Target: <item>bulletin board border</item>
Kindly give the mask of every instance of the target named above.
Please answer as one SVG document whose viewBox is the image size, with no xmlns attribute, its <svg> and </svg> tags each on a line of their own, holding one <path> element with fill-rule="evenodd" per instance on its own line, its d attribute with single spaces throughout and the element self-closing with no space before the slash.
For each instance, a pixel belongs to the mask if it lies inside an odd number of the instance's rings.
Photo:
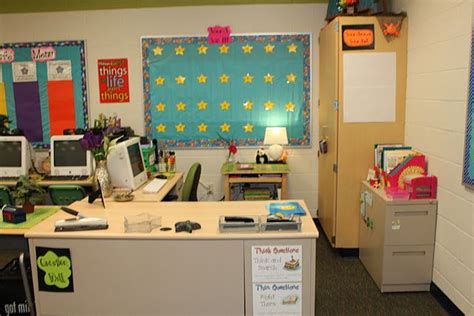
<svg viewBox="0 0 474 316">
<path fill-rule="evenodd" d="M 312 120 L 311 101 L 312 97 L 311 92 L 312 76 L 311 72 L 312 42 L 312 33 L 260 33 L 258 34 L 235 34 L 231 36 L 233 42 L 237 41 L 244 44 L 247 41 L 287 42 L 297 40 L 303 43 L 305 46 L 303 53 L 303 89 L 304 97 L 303 118 L 304 130 L 303 137 L 299 138 L 292 138 L 288 139 L 288 147 L 311 147 L 311 124 Z M 150 95 L 152 82 L 150 76 L 148 48 L 151 44 L 157 45 L 168 44 L 182 44 L 207 43 L 208 39 L 207 36 L 142 36 L 140 40 L 142 53 L 143 100 L 144 104 L 145 128 L 145 135 L 152 139 L 152 119 L 151 110 L 152 108 Z M 168 140 L 158 140 L 160 146 L 186 149 L 213 148 L 220 148 L 228 146 L 228 141 L 221 138 L 215 138 L 213 139 L 198 139 L 186 141 Z M 232 141 L 238 146 L 257 147 L 263 145 L 263 139 L 253 138 L 239 138 Z"/>
<path fill-rule="evenodd" d="M 61 40 L 59 41 L 43 41 L 29 42 L 7 43 L 0 44 L 0 48 L 25 48 L 48 47 L 52 46 L 55 47 L 79 46 L 80 52 L 81 79 L 82 99 L 83 118 L 84 128 L 88 128 L 88 122 L 89 118 L 88 107 L 87 83 L 86 70 L 87 66 L 86 63 L 86 59 L 85 40 Z M 34 143 L 32 147 L 39 149 L 49 149 L 51 144 L 47 143 Z"/>
</svg>

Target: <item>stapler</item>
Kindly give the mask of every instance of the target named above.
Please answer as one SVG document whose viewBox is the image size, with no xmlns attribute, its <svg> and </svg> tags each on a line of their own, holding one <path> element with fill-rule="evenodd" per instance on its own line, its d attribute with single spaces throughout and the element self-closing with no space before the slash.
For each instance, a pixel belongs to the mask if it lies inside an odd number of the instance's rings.
<svg viewBox="0 0 474 316">
<path fill-rule="evenodd" d="M 106 219 L 90 217 L 87 217 L 74 210 L 67 207 L 61 207 L 62 210 L 70 214 L 75 216 L 75 218 L 66 219 L 64 220 L 60 220 L 55 223 L 55 232 L 77 231 L 94 230 L 99 230 L 108 229 L 108 224 Z"/>
</svg>

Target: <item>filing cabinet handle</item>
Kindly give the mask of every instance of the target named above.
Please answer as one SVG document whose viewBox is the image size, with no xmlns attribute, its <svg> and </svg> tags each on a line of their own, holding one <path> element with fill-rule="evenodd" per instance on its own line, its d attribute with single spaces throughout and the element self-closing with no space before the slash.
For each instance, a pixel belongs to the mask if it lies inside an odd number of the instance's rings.
<svg viewBox="0 0 474 316">
<path fill-rule="evenodd" d="M 403 256 L 418 255 L 422 256 L 426 255 L 426 251 L 397 251 L 392 253 L 393 256 Z"/>
<path fill-rule="evenodd" d="M 428 211 L 395 211 L 394 214 L 394 216 L 426 216 L 428 215 Z"/>
</svg>

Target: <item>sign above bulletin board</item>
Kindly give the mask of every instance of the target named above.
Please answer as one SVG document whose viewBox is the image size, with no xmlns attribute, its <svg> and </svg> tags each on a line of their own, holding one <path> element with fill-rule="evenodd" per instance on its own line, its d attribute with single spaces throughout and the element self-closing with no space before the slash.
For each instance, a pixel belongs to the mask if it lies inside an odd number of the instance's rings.
<svg viewBox="0 0 474 316">
<path fill-rule="evenodd" d="M 50 137 L 54 135 L 62 135 L 64 129 L 87 128 L 87 100 L 84 41 L 58 41 L 50 42 L 13 43 L 0 45 L 0 113 L 8 116 L 11 128 L 18 128 L 22 130 L 28 140 L 36 147 L 49 147 Z"/>
<path fill-rule="evenodd" d="M 254 146 L 262 144 L 266 127 L 287 127 L 290 146 L 309 146 L 311 133 L 311 34 L 277 34 L 275 35 L 241 35 L 231 36 L 229 44 L 208 44 L 208 37 L 142 37 L 145 120 L 146 135 L 157 140 L 161 146 L 197 148 L 202 147 L 223 147 L 231 140 L 241 146 Z"/>
</svg>

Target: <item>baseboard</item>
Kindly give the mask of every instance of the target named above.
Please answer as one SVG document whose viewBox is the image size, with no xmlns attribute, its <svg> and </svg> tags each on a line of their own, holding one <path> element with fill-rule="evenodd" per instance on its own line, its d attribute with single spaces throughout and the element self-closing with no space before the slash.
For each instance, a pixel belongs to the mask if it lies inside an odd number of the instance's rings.
<svg viewBox="0 0 474 316">
<path fill-rule="evenodd" d="M 339 254 L 343 257 L 358 257 L 359 255 L 359 248 L 337 248 L 339 252 Z"/>
<path fill-rule="evenodd" d="M 451 300 L 435 283 L 431 282 L 430 291 L 432 295 L 438 302 L 450 315 L 455 316 L 463 316 L 464 314 Z"/>
</svg>

